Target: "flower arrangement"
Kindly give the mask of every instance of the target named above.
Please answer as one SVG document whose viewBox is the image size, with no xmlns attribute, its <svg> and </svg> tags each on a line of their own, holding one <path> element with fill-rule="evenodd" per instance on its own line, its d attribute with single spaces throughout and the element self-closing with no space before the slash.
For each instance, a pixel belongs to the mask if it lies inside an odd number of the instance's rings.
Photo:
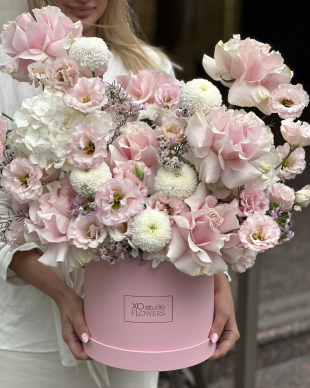
<svg viewBox="0 0 310 388">
<path fill-rule="evenodd" d="M 4 112 L 0 116 L 1 187 L 12 199 L 14 211 L 11 220 L 2 223 L 2 240 L 14 247 L 33 241 L 45 247 L 40 262 L 54 267 L 58 261 L 68 261 L 70 270 L 82 267 L 92 260 L 104 260 L 112 264 L 122 260 L 152 261 L 154 268 L 166 261 L 188 275 L 214 275 L 230 268 L 241 273 L 254 264 L 257 254 L 292 238 L 291 223 L 292 212 L 308 206 L 310 199 L 310 185 L 297 192 L 285 185 L 285 180 L 292 179 L 305 169 L 305 146 L 310 144 L 310 124 L 297 121 L 310 98 L 300 85 L 290 85 L 292 74 L 280 54 L 272 51 L 269 45 L 235 36 L 228 43 L 218 42 L 214 58 L 204 56 L 203 64 L 208 75 L 229 88 L 228 102 L 232 105 L 227 108 L 217 87 L 207 80 L 197 79 L 184 83 L 163 72 L 151 69 L 119 76 L 115 84 L 108 84 L 101 79 L 107 69 L 110 56 L 109 50 L 101 39 L 82 37 L 81 23 L 72 23 L 57 7 L 48 6 L 34 11 L 35 19 L 25 13 L 4 28 L 2 36 L 4 50 L 12 58 L 0 68 L 17 80 L 32 82 L 40 86 L 39 92 L 25 100 L 13 117 L 14 127 L 8 131 Z M 270 127 L 253 111 L 240 109 L 256 107 L 267 115 L 275 112 L 283 119 L 280 131 L 287 143 L 275 148 Z"/>
</svg>

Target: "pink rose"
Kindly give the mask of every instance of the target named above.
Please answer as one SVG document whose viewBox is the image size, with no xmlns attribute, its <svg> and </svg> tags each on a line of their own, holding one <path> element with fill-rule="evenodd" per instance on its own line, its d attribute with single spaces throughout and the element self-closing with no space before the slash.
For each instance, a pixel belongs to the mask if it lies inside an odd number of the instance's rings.
<svg viewBox="0 0 310 388">
<path fill-rule="evenodd" d="M 176 216 L 185 213 L 189 212 L 189 207 L 182 201 L 175 198 L 172 198 L 160 192 L 156 192 L 154 195 L 150 196 L 147 200 L 147 204 L 150 208 L 160 210 L 158 211 L 163 211 L 171 218 L 169 219 L 173 221 L 172 216 Z"/>
<path fill-rule="evenodd" d="M 245 107 L 249 107 L 256 106 L 266 114 L 271 114 L 268 104 L 270 93 L 281 84 L 285 83 L 289 83 L 292 77 L 292 73 L 284 63 L 282 56 L 278 52 L 270 51 L 270 46 L 249 38 L 245 40 L 241 40 L 239 35 L 234 35 L 234 37 L 226 43 L 220 42 L 215 47 L 214 59 L 205 55 L 203 61 L 204 68 L 208 75 L 215 80 L 221 81 L 224 85 L 230 88 L 228 98 L 229 104 Z"/>
<path fill-rule="evenodd" d="M 245 248 L 248 248 L 258 252 L 263 252 L 277 245 L 280 237 L 281 232 L 279 227 L 277 223 L 269 216 L 263 215 L 254 215 L 247 218 L 241 226 L 239 232 L 239 237 Z"/>
<path fill-rule="evenodd" d="M 294 85 L 288 84 L 280 84 L 270 95 L 270 102 L 269 100 L 270 108 L 272 113 L 277 113 L 283 119 L 293 118 L 294 119 L 300 117 L 302 113 L 304 108 L 309 105 L 309 96 L 304 90 L 301 84 Z"/>
<path fill-rule="evenodd" d="M 241 191 L 239 198 L 239 217 L 247 217 L 252 215 L 261 214 L 265 214 L 269 208 L 269 200 L 264 191 L 260 187 L 253 183 L 254 184 L 249 184 L 245 186 L 244 190 Z"/>
<path fill-rule="evenodd" d="M 95 201 L 98 207 L 96 214 L 100 222 L 101 222 L 105 225 L 112 226 L 128 221 L 132 217 L 140 212 L 144 208 L 145 198 L 136 185 L 131 179 L 122 179 L 114 178 L 101 185 L 95 197 Z"/>
<path fill-rule="evenodd" d="M 171 76 L 164 72 L 159 71 L 155 70 L 143 70 L 134 75 L 132 71 L 128 71 L 127 75 L 117 77 L 118 82 L 120 82 L 125 91 L 132 97 L 135 104 L 154 103 L 154 98 L 155 92 L 157 88 L 165 83 L 171 84 L 175 84 L 177 81 Z"/>
<path fill-rule="evenodd" d="M 91 248 L 95 249 L 103 242 L 107 235 L 107 231 L 105 226 L 100 222 L 94 214 L 89 215 L 85 216 L 80 214 L 76 219 L 72 219 L 68 225 L 67 236 L 69 243 L 76 246 L 77 248 L 81 248 L 86 249 Z"/>
<path fill-rule="evenodd" d="M 217 201 L 212 195 L 204 199 L 204 204 L 199 209 L 177 216 L 173 216 L 174 224 L 172 227 L 172 236 L 167 255 L 171 261 L 179 270 L 192 276 L 205 274 L 212 275 L 225 271 L 228 268 L 222 256 L 222 250 L 229 241 L 234 230 L 239 229 L 239 222 L 236 216 L 236 209 L 235 204 L 225 204 L 217 205 Z"/>
<path fill-rule="evenodd" d="M 46 186 L 49 192 L 41 195 L 40 200 L 31 202 L 29 212 L 30 220 L 26 219 L 25 222 L 28 232 L 26 236 L 27 242 L 39 240 L 42 244 L 67 242 L 67 231 L 70 220 L 70 211 L 73 195 L 71 197 L 71 192 L 73 192 L 71 185 L 67 182 L 61 188 L 59 180 L 46 184 Z"/>
<path fill-rule="evenodd" d="M 145 196 L 148 194 L 148 188 L 145 184 L 146 179 L 151 173 L 151 171 L 143 162 L 139 161 L 136 162 L 132 160 L 129 160 L 131 161 L 121 163 L 116 166 L 113 170 L 113 174 L 114 178 L 124 179 L 126 178 L 132 180 L 137 186 L 142 194 Z M 136 176 L 135 170 L 136 172 L 136 165 L 140 168 L 143 176 L 143 179 L 138 179 L 140 178 Z"/>
<path fill-rule="evenodd" d="M 146 166 L 150 168 L 158 165 L 157 157 L 158 151 L 158 141 L 156 140 L 157 136 L 161 135 L 161 132 L 152 130 L 146 123 L 140 122 L 136 122 L 132 123 L 127 123 L 122 129 L 123 134 L 114 140 L 112 144 L 108 147 L 110 151 L 109 158 L 113 169 L 117 162 L 125 162 L 129 160 L 140 161 L 144 162 Z"/>
<path fill-rule="evenodd" d="M 226 110 L 224 106 L 220 108 L 213 108 L 210 114 L 206 117 L 200 112 L 196 113 L 188 122 L 188 126 L 185 133 L 189 144 L 192 148 L 192 152 L 183 156 L 195 166 L 201 180 L 205 183 L 216 183 L 220 179 L 227 188 L 232 189 L 253 182 L 261 176 L 261 171 L 257 169 L 253 162 L 262 157 L 269 155 L 273 142 L 273 137 L 270 131 L 265 126 L 263 121 L 252 112 L 248 113 L 241 111 Z"/>
<path fill-rule="evenodd" d="M 31 200 L 35 200 L 39 198 L 43 191 L 43 187 L 41 183 L 40 179 L 43 175 L 43 173 L 39 166 L 29 163 L 27 159 L 22 159 L 18 157 L 13 160 L 10 164 L 6 165 L 3 169 L 1 178 L 0 183 L 6 193 L 10 195 L 14 200 L 21 203 L 25 203 Z"/>
<path fill-rule="evenodd" d="M 292 209 L 295 199 L 295 194 L 294 189 L 291 188 L 281 183 L 272 183 L 268 188 L 268 189 L 270 193 L 270 202 L 275 202 L 280 205 L 281 205 L 281 210 L 284 211 L 288 211 Z"/>
<path fill-rule="evenodd" d="M 47 78 L 51 86 L 55 89 L 64 92 L 70 89 L 76 85 L 79 76 L 79 72 L 77 64 L 73 59 L 62 58 L 58 58 L 47 68 Z"/>
<path fill-rule="evenodd" d="M 67 144 L 67 151 L 66 155 L 69 163 L 76 168 L 83 169 L 93 168 L 97 167 L 102 164 L 104 160 L 107 155 L 107 149 L 106 151 L 107 144 L 105 140 L 102 135 L 95 131 L 94 127 L 87 122 L 83 122 L 75 128 L 73 133 Z"/>
<path fill-rule="evenodd" d="M 310 145 L 310 125 L 306 122 L 302 123 L 301 121 L 294 122 L 290 117 L 289 119 L 283 120 L 281 124 L 282 124 L 280 129 L 283 137 L 290 145 L 295 145 L 301 147 L 305 146 Z"/>
<path fill-rule="evenodd" d="M 179 101 L 179 96 L 181 88 L 181 86 L 180 85 L 168 84 L 164 84 L 160 86 L 159 87 L 155 93 L 155 104 L 160 107 L 164 109 L 176 109 L 177 106 Z"/>
<path fill-rule="evenodd" d="M 177 118 L 173 116 L 169 116 L 167 115 L 163 117 L 162 122 L 162 127 L 161 125 L 162 131 L 164 136 L 166 140 L 174 139 L 175 143 L 178 143 L 182 141 L 185 135 L 185 130 L 186 124 L 185 120 Z"/>
<path fill-rule="evenodd" d="M 302 173 L 306 167 L 305 154 L 305 150 L 302 148 L 297 148 L 284 163 L 284 164 L 278 175 L 280 179 L 295 179 L 296 175 Z M 290 147 L 288 143 L 286 143 L 282 146 L 278 146 L 276 149 L 279 157 L 283 160 L 286 158 L 290 151 Z"/>
<path fill-rule="evenodd" d="M 17 248 L 26 243 L 24 233 L 24 219 L 14 219 L 11 223 L 6 233 L 6 237 L 7 243 L 11 246 L 10 250 L 12 251 Z"/>
<path fill-rule="evenodd" d="M 34 62 L 61 57 L 67 57 L 67 52 L 71 45 L 74 38 L 80 37 L 82 33 L 82 25 L 80 21 L 73 23 L 70 18 L 64 15 L 58 7 L 48 6 L 41 9 L 33 9 L 36 20 L 33 19 L 30 14 L 25 13 L 17 17 L 15 21 L 3 31 L 2 42 L 4 50 L 12 59 L 0 66 L 1 70 L 10 74 L 20 81 L 29 81 L 27 66 Z"/>
<path fill-rule="evenodd" d="M 84 113 L 89 113 L 100 110 L 102 106 L 108 102 L 108 98 L 105 94 L 105 89 L 106 83 L 99 78 L 89 78 L 79 78 L 75 86 L 71 89 L 66 92 L 63 97 L 64 104 L 68 107 L 73 109 L 78 110 Z"/>
</svg>

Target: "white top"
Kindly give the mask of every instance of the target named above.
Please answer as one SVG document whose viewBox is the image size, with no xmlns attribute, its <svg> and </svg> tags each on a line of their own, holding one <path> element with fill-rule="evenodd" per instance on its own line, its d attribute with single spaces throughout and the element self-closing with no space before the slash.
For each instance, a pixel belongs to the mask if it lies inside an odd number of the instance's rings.
<svg viewBox="0 0 310 388">
<path fill-rule="evenodd" d="M 38 353 L 60 351 L 63 365 L 72 366 L 78 363 L 71 354 L 61 335 L 61 325 L 57 307 L 53 301 L 46 295 L 30 285 L 26 285 L 13 271 L 8 268 L 14 254 L 6 244 L 0 242 L 0 349 L 24 352 L 34 352 Z M 29 97 L 35 91 L 34 87 L 27 83 L 20 83 L 9 76 L 0 72 L 0 110 L 12 117 L 15 111 L 20 107 L 23 100 Z M 83 281 L 83 270 L 77 270 L 69 275 L 64 267 L 58 267 L 57 271 L 67 284 L 77 292 L 81 292 Z M 117 76 L 127 74 L 127 70 L 119 57 L 112 55 L 108 69 L 103 78 L 106 82 L 113 82 Z M 166 72 L 173 75 L 173 70 L 170 62 L 160 57 L 150 49 L 146 49 L 147 54 Z M 0 190 L 0 211 L 1 221 L 6 220 L 11 206 L 7 195 Z M 17 250 L 29 250 L 35 248 L 36 244 L 32 243 L 24 245 Z M 8 58 L 0 45 L 0 63 L 5 62 Z"/>
</svg>

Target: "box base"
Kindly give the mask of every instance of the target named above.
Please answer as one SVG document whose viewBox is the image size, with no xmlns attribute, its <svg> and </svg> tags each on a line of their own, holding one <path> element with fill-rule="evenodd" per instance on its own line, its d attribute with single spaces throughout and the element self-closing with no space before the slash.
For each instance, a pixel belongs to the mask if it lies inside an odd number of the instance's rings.
<svg viewBox="0 0 310 388">
<path fill-rule="evenodd" d="M 91 338 L 88 343 L 83 345 L 86 354 L 93 359 L 99 362 L 113 367 L 130 370 L 139 371 L 164 371 L 180 369 L 198 364 L 204 361 L 212 356 L 216 348 L 216 344 L 213 344 L 209 338 L 208 339 L 194 346 L 186 348 L 167 351 L 154 351 L 148 352 L 144 350 L 142 351 L 131 350 L 118 348 L 103 344 Z"/>
</svg>

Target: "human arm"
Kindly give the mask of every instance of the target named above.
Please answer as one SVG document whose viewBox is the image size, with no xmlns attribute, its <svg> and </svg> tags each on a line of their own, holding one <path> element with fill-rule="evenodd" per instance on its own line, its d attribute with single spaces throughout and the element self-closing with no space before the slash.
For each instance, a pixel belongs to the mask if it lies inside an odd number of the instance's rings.
<svg viewBox="0 0 310 388">
<path fill-rule="evenodd" d="M 91 337 L 85 322 L 83 306 L 83 299 L 67 286 L 53 270 L 39 262 L 40 254 L 38 250 L 34 249 L 29 251 L 19 251 L 15 253 L 9 266 L 11 270 L 24 280 L 49 296 L 55 301 L 60 312 L 62 327 L 63 338 L 75 358 L 81 360 L 88 360 L 89 358 L 83 350 L 82 343 L 82 338 L 86 341 L 86 336 Z"/>
<path fill-rule="evenodd" d="M 224 274 L 219 274 L 214 277 L 215 306 L 214 321 L 210 333 L 211 342 L 217 342 L 218 345 L 216 350 L 210 360 L 214 360 L 225 356 L 239 338 L 240 336 L 237 326 L 236 321 L 234 308 L 234 304 L 230 287 L 228 277 Z"/>
</svg>

